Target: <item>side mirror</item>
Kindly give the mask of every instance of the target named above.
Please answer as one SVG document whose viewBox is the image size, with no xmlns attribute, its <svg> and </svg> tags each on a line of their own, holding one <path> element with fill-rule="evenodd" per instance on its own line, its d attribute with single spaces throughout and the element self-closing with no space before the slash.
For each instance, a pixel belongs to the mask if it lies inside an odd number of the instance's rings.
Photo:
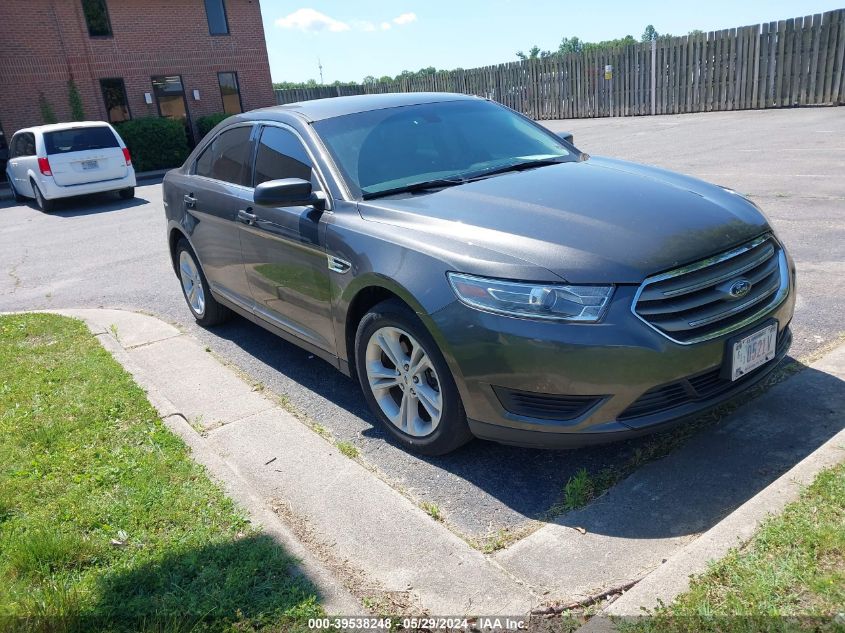
<svg viewBox="0 0 845 633">
<path fill-rule="evenodd" d="M 557 136 L 570 144 L 574 145 L 574 138 L 572 133 L 570 132 L 559 132 L 558 131 Z"/>
<path fill-rule="evenodd" d="M 325 197 L 313 192 L 311 182 L 301 179 L 289 178 L 269 181 L 259 184 L 254 191 L 254 203 L 259 206 L 272 207 L 311 206 L 322 211 L 325 207 Z"/>
</svg>

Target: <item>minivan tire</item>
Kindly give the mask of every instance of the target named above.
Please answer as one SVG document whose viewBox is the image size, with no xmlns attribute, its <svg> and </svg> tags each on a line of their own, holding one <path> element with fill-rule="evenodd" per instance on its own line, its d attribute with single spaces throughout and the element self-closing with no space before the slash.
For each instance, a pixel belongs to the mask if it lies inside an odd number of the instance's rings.
<svg viewBox="0 0 845 633">
<path fill-rule="evenodd" d="M 355 365 L 358 379 L 368 405 L 390 435 L 406 448 L 423 455 L 436 456 L 451 452 L 470 441 L 473 437 L 467 424 L 466 415 L 454 378 L 440 350 L 431 335 L 414 312 L 399 300 L 392 299 L 377 304 L 360 320 L 355 339 Z M 439 422 L 432 433 L 423 437 L 407 434 L 391 422 L 378 402 L 369 381 L 367 371 L 367 348 L 373 335 L 383 328 L 394 328 L 410 335 L 428 357 L 435 370 L 442 403 L 441 413 Z"/>
<path fill-rule="evenodd" d="M 35 200 L 37 205 L 43 213 L 48 213 L 54 210 L 55 206 L 55 202 L 51 200 L 46 199 L 41 192 L 36 183 L 32 180 L 32 184 Z"/>
<path fill-rule="evenodd" d="M 119 197 L 124 200 L 129 200 L 135 197 L 135 187 L 128 187 L 118 191 Z"/>
<path fill-rule="evenodd" d="M 18 193 L 11 179 L 8 179 L 9 184 L 13 198 L 15 203 L 21 203 L 25 202 L 26 198 Z"/>
<path fill-rule="evenodd" d="M 231 311 L 225 306 L 219 303 L 211 294 L 206 277 L 193 250 L 187 240 L 183 238 L 178 241 L 175 254 L 176 272 L 180 279 L 183 295 L 190 310 L 198 325 L 205 327 L 209 327 L 221 324 L 228 320 L 231 316 Z M 201 313 L 193 306 L 186 290 L 180 263 L 183 259 L 183 252 L 189 257 L 200 283 L 205 305 Z"/>
</svg>

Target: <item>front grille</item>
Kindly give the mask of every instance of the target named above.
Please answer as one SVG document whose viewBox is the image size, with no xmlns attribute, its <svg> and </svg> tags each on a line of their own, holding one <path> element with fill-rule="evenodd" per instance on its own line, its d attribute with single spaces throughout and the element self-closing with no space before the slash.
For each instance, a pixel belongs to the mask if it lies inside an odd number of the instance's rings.
<svg viewBox="0 0 845 633">
<path fill-rule="evenodd" d="M 493 390 L 504 408 L 511 413 L 523 416 L 542 419 L 559 420 L 570 420 L 580 417 L 603 398 L 599 396 L 559 395 L 520 391 L 494 386 Z"/>
<path fill-rule="evenodd" d="M 782 302 L 788 291 L 788 274 L 785 256 L 781 247 L 772 236 L 766 235 L 738 248 L 672 271 L 646 279 L 638 290 L 633 306 L 634 313 L 649 325 L 675 342 L 689 344 L 714 338 L 741 328 L 759 318 Z M 736 288 L 738 282 L 746 282 L 750 289 L 740 296 L 732 295 L 731 290 Z"/>
<path fill-rule="evenodd" d="M 649 415 L 701 400 L 714 398 L 740 385 L 762 372 L 770 370 L 774 361 L 765 364 L 735 381 L 723 377 L 722 368 L 718 367 L 709 371 L 668 384 L 653 388 L 646 392 L 619 415 L 617 419 L 624 420 Z M 791 335 L 788 329 L 781 333 L 777 346 L 776 358 L 784 354 L 791 340 Z"/>
</svg>

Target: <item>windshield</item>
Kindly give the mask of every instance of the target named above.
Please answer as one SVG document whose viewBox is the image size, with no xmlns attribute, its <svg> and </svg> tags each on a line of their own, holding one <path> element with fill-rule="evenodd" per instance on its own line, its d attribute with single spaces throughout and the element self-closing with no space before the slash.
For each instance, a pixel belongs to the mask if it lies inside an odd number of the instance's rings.
<svg viewBox="0 0 845 633">
<path fill-rule="evenodd" d="M 94 127 L 81 127 L 44 133 L 44 139 L 48 156 L 52 155 L 73 152 L 120 147 L 114 134 L 109 127 L 101 126 Z"/>
<path fill-rule="evenodd" d="M 497 104 L 480 100 L 461 100 L 399 107 L 364 112 L 318 121 L 314 125 L 356 196 L 366 196 L 427 181 L 442 179 L 458 180 L 517 163 L 547 159 L 576 160 L 560 139 L 521 116 Z"/>
</svg>

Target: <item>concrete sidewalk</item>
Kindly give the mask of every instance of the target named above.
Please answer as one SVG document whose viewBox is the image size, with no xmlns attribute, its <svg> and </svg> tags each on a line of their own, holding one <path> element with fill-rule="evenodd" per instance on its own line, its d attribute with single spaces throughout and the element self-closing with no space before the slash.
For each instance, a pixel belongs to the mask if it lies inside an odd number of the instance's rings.
<svg viewBox="0 0 845 633">
<path fill-rule="evenodd" d="M 329 613 L 354 615 L 376 608 L 392 613 L 447 615 L 520 615 L 540 605 L 563 605 L 640 582 L 615 603 L 610 614 L 635 613 L 659 599 L 670 600 L 684 588 L 689 575 L 751 535 L 759 520 L 782 507 L 798 493 L 793 481 L 807 482 L 820 468 L 844 459 L 845 345 L 733 414 L 716 432 L 698 434 L 668 457 L 645 465 L 587 508 L 566 514 L 493 556 L 482 554 L 432 518 L 361 463 L 342 454 L 330 439 L 316 432 L 206 351 L 194 338 L 153 317 L 121 310 L 60 310 L 60 314 L 84 319 L 101 342 L 146 390 L 165 422 L 191 446 L 194 456 L 261 525 L 302 561 L 302 570 L 319 588 L 323 605 Z M 772 472 L 746 472 L 763 455 Z"/>
</svg>

